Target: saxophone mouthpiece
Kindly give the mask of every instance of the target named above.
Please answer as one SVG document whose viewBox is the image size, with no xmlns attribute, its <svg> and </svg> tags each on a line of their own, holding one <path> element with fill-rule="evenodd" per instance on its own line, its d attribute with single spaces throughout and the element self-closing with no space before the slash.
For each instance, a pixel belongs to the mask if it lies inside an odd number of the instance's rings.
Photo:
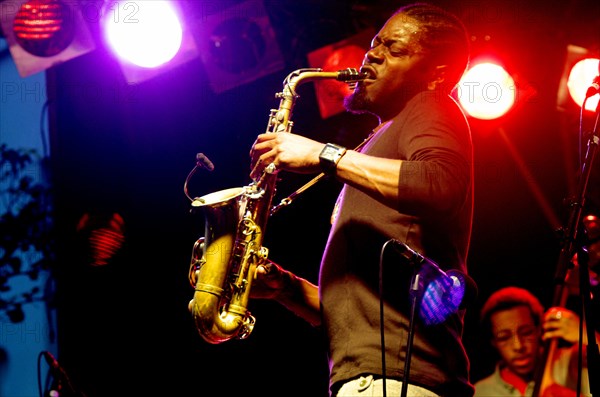
<svg viewBox="0 0 600 397">
<path fill-rule="evenodd" d="M 349 83 L 354 83 L 365 79 L 369 76 L 364 72 L 359 72 L 356 68 L 347 68 L 338 72 L 337 80 Z"/>
</svg>

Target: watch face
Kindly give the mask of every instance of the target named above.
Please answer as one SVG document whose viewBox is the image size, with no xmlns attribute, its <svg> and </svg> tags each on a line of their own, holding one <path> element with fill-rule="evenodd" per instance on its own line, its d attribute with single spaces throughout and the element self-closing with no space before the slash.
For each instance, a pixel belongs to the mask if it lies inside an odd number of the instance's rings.
<svg viewBox="0 0 600 397">
<path fill-rule="evenodd" d="M 326 146 L 325 150 L 324 151 L 323 155 L 329 158 L 332 158 L 336 153 L 337 151 L 338 150 L 330 146 Z"/>
<path fill-rule="evenodd" d="M 336 167 L 339 160 L 345 152 L 346 150 L 345 148 L 337 146 L 333 144 L 326 144 L 319 156 L 319 158 L 323 172 L 327 173 L 331 173 Z"/>
</svg>

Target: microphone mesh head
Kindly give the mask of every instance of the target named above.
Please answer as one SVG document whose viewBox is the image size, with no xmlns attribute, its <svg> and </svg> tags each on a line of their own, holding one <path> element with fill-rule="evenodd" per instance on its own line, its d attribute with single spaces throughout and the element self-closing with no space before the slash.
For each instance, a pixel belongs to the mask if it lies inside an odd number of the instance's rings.
<svg viewBox="0 0 600 397">
<path fill-rule="evenodd" d="M 465 293 L 465 281 L 460 279 L 460 275 L 441 275 L 435 278 L 428 284 L 423 294 L 419 311 L 419 315 L 422 321 L 427 325 L 433 325 L 442 323 L 452 314 L 456 312 L 459 308 Z"/>
</svg>

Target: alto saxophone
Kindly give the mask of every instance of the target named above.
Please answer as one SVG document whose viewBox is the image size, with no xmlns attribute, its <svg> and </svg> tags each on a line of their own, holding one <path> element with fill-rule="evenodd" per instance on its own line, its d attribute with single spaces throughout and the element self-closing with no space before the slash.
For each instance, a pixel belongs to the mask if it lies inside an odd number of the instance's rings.
<svg viewBox="0 0 600 397">
<path fill-rule="evenodd" d="M 252 284 L 257 266 L 265 262 L 268 256 L 268 249 L 262 246 L 267 222 L 272 210 L 271 205 L 276 190 L 277 170 L 272 164 L 266 168 L 260 177 L 246 186 L 226 189 L 193 199 L 192 209 L 203 211 L 205 222 L 204 236 L 195 242 L 190 266 L 189 279 L 195 291 L 189 307 L 201 337 L 212 345 L 235 339 L 245 339 L 253 330 L 255 319 L 247 309 Z M 298 69 L 285 78 L 282 92 L 275 94 L 280 100 L 279 109 L 271 109 L 266 130 L 267 133 L 291 132 L 292 127 L 291 114 L 297 98 L 296 89 L 300 84 L 321 79 L 334 79 L 352 84 L 366 78 L 365 74 L 351 68 L 335 72 L 325 72 L 320 69 Z"/>
</svg>

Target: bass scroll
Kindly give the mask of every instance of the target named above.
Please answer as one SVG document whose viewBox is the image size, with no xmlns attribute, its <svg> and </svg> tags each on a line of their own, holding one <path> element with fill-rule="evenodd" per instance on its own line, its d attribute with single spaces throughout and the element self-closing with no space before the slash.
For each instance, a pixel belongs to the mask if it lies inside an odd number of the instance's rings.
<svg viewBox="0 0 600 397">
<path fill-rule="evenodd" d="M 196 241 L 193 248 L 189 274 L 190 282 L 194 288 L 194 294 L 189 307 L 200 335 L 207 343 L 218 344 L 233 339 L 243 339 L 250 336 L 256 320 L 247 309 L 253 279 L 257 267 L 266 261 L 269 250 L 262 245 L 268 219 L 272 211 L 271 204 L 276 191 L 277 169 L 270 164 L 260 177 L 246 186 L 221 190 L 192 200 L 192 209 L 201 211 L 205 217 L 204 236 Z M 293 108 L 297 99 L 296 88 L 303 83 L 325 79 L 333 79 L 353 84 L 367 77 L 353 68 L 334 72 L 325 72 L 321 69 L 299 69 L 288 75 L 284 82 L 283 91 L 275 95 L 280 99 L 279 108 L 270 110 L 266 133 L 290 133 L 293 125 L 291 119 Z"/>
</svg>

